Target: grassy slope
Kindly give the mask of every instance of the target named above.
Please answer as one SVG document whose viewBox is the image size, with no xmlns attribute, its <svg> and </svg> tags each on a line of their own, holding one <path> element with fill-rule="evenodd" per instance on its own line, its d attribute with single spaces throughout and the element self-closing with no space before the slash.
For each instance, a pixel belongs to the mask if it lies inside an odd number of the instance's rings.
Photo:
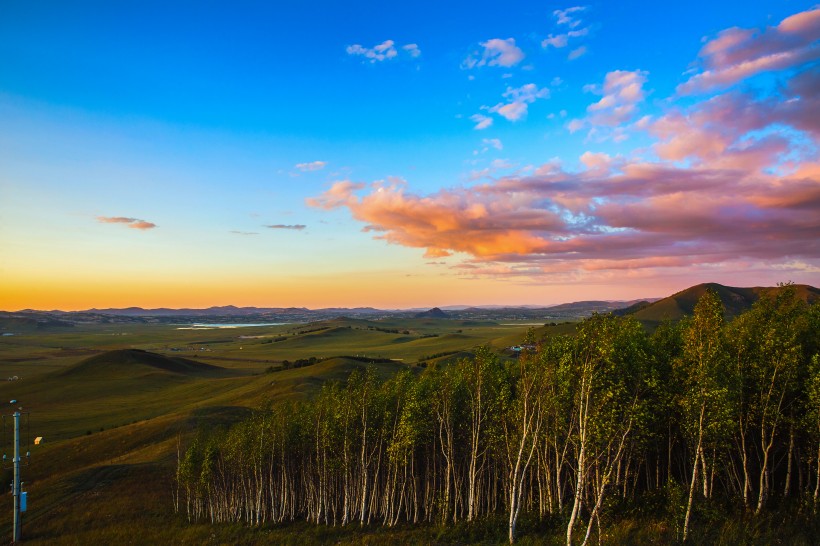
<svg viewBox="0 0 820 546">
<path fill-rule="evenodd" d="M 707 283 L 694 286 L 663 299 L 657 301 L 635 312 L 634 316 L 643 322 L 653 326 L 664 320 L 678 320 L 684 316 L 693 314 L 695 305 L 702 295 L 710 288 L 716 291 L 724 304 L 727 317 L 731 318 L 747 310 L 763 295 L 776 293 L 778 288 L 771 288 L 759 287 L 747 288 L 729 287 L 714 283 Z M 811 304 L 820 298 L 820 289 L 805 285 L 797 285 L 798 296 Z"/>
<path fill-rule="evenodd" d="M 25 515 L 24 538 L 33 543 L 234 543 L 270 542 L 270 530 L 250 531 L 242 527 L 216 529 L 206 525 L 190 526 L 172 513 L 169 475 L 173 472 L 177 440 L 200 428 L 229 424 L 268 400 L 309 397 L 327 380 L 342 380 L 363 363 L 345 358 L 331 358 L 307 367 L 264 373 L 271 363 L 286 359 L 364 354 L 397 359 L 373 365 L 384 378 L 414 363 L 420 356 L 449 351 L 467 351 L 476 346 L 502 338 L 518 343 L 527 327 L 423 319 L 408 321 L 366 321 L 342 319 L 321 324 L 197 331 L 152 325 L 102 325 L 26 333 L 0 339 L 0 375 L 19 375 L 20 381 L 0 381 L 0 400 L 14 398 L 31 411 L 31 436 L 45 436 L 45 444 L 31 447 L 31 465 L 22 471 L 30 497 L 30 511 Z M 301 543 L 306 533 L 320 542 L 326 530 L 307 528 L 294 535 L 284 530 L 274 542 Z M 0 535 L 10 536 L 11 497 L 0 495 Z M 333 539 L 356 544 L 373 537 L 352 529 Z M 377 532 L 389 544 L 408 531 L 392 533 Z M 387 329 L 407 330 L 408 334 L 383 332 Z M 285 336 L 286 341 L 264 342 Z"/>
</svg>

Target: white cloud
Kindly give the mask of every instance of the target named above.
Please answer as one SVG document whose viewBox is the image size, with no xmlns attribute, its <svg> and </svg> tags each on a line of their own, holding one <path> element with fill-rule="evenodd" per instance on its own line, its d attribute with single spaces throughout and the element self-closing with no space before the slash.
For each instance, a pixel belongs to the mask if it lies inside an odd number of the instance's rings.
<svg viewBox="0 0 820 546">
<path fill-rule="evenodd" d="M 525 55 L 522 50 L 515 45 L 515 38 L 502 39 L 495 38 L 479 43 L 484 49 L 480 56 L 477 51 L 472 54 L 462 63 L 462 67 L 468 69 L 485 66 L 493 66 L 510 67 L 519 63 L 524 59 Z"/>
<path fill-rule="evenodd" d="M 551 34 L 548 38 L 544 39 L 541 43 L 542 47 L 546 48 L 550 46 L 557 48 L 562 48 L 567 46 L 568 42 L 568 34 L 557 35 L 557 36 Z"/>
<path fill-rule="evenodd" d="M 494 148 L 498 150 L 502 150 L 503 149 L 503 145 L 500 139 L 494 138 L 492 139 L 482 139 L 482 143 L 486 146 Z"/>
<path fill-rule="evenodd" d="M 508 87 L 503 96 L 509 100 L 506 104 L 500 103 L 489 109 L 489 111 L 500 115 L 510 121 L 518 121 L 527 115 L 528 111 L 528 105 L 534 102 L 538 99 L 549 97 L 549 90 L 545 88 L 538 88 L 535 83 L 530 83 L 518 88 L 514 88 Z"/>
<path fill-rule="evenodd" d="M 402 49 L 409 53 L 411 57 L 416 58 L 421 55 L 421 51 L 417 44 L 408 44 L 403 46 L 402 45 Z"/>
<path fill-rule="evenodd" d="M 474 127 L 475 130 L 482 130 L 490 127 L 493 123 L 492 117 L 487 116 L 480 114 L 475 114 L 470 117 L 470 119 L 477 124 Z"/>
<path fill-rule="evenodd" d="M 565 25 L 571 28 L 575 28 L 581 24 L 581 20 L 574 15 L 586 10 L 586 6 L 575 6 L 561 10 L 554 10 L 553 13 L 559 25 Z"/>
<path fill-rule="evenodd" d="M 316 171 L 323 169 L 328 163 L 324 161 L 312 161 L 314 162 L 299 163 L 294 166 L 297 169 L 303 172 L 307 172 Z"/>
<path fill-rule="evenodd" d="M 545 49 L 551 47 L 560 49 L 568 46 L 571 40 L 582 37 L 587 36 L 590 31 L 589 27 L 581 27 L 584 21 L 577 15 L 586 10 L 585 7 L 577 6 L 561 10 L 556 10 L 552 13 L 556 20 L 556 25 L 563 28 L 558 29 L 562 32 L 555 34 L 549 34 L 547 38 L 541 41 L 541 46 Z M 579 47 L 572 52 L 568 58 L 572 60 L 582 55 L 586 50 Z"/>
<path fill-rule="evenodd" d="M 581 119 L 573 119 L 564 126 L 571 134 L 583 129 L 589 129 L 585 140 L 601 142 L 608 140 L 619 142 L 626 140 L 633 129 L 646 129 L 651 119 L 648 115 L 636 121 L 638 113 L 638 105 L 646 99 L 643 87 L 647 80 L 648 73 L 640 70 L 630 71 L 617 70 L 607 73 L 602 84 L 588 84 L 583 87 L 584 91 L 603 96 L 597 101 L 587 107 L 587 116 Z"/>
<path fill-rule="evenodd" d="M 346 53 L 352 56 L 362 56 L 371 63 L 379 62 L 395 58 L 400 54 L 396 47 L 396 43 L 392 40 L 385 40 L 385 41 L 370 48 L 365 47 L 359 44 L 354 44 L 346 47 Z M 421 55 L 421 51 L 416 43 L 412 43 L 400 46 L 400 49 L 412 58 L 416 58 Z"/>
<path fill-rule="evenodd" d="M 566 127 L 570 133 L 574 133 L 583 128 L 585 124 L 582 120 L 578 119 L 573 119 L 566 124 Z"/>
<path fill-rule="evenodd" d="M 586 46 L 580 46 L 579 48 L 575 49 L 569 53 L 568 57 L 568 60 L 574 60 L 584 55 L 587 51 L 587 50 Z"/>
</svg>

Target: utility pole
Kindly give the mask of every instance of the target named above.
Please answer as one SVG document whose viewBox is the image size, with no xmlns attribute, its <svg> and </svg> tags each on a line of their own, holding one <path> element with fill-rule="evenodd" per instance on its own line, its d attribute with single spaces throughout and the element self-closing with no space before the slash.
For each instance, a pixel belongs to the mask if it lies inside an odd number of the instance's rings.
<svg viewBox="0 0 820 546">
<path fill-rule="evenodd" d="M 14 504 L 13 527 L 13 543 L 19 543 L 21 539 L 21 525 L 22 527 L 20 504 L 21 485 L 20 474 L 20 420 L 21 414 L 18 408 L 13 414 L 14 422 L 14 454 L 13 465 L 14 469 L 13 486 L 13 500 Z"/>
<path fill-rule="evenodd" d="M 29 414 L 23 412 L 21 406 L 16 407 L 12 416 L 14 432 L 13 445 L 13 457 L 12 461 L 13 473 L 13 481 L 12 485 L 13 499 L 13 544 L 19 544 L 21 540 L 22 530 L 22 513 L 27 510 L 26 493 L 22 491 L 21 472 L 21 465 L 28 463 L 23 463 L 21 452 L 21 417 Z M 6 432 L 6 416 L 3 416 L 3 435 L 5 444 Z M 2 458 L 5 467 L 7 461 L 7 457 L 4 452 Z M 11 400 L 9 404 L 16 405 L 17 400 Z M 26 456 L 27 460 L 31 453 L 27 451 Z M 38 437 L 38 443 L 42 440 Z"/>
</svg>

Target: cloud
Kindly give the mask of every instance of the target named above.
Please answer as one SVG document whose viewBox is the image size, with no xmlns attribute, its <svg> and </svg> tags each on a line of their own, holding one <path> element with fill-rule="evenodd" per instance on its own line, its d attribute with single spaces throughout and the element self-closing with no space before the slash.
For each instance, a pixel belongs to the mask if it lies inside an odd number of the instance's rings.
<svg viewBox="0 0 820 546">
<path fill-rule="evenodd" d="M 508 87 L 503 96 L 509 101 L 506 103 L 500 103 L 490 108 L 489 112 L 496 113 L 510 121 L 517 121 L 525 117 L 528 112 L 528 105 L 539 99 L 550 97 L 548 88 L 538 88 L 534 83 L 530 83 L 517 88 Z"/>
<path fill-rule="evenodd" d="M 317 171 L 323 169 L 328 163 L 324 161 L 312 161 L 314 162 L 298 163 L 293 167 L 303 172 L 308 172 Z"/>
<path fill-rule="evenodd" d="M 602 153 L 595 153 L 587 151 L 580 157 L 581 164 L 582 162 L 588 170 L 609 171 L 608 170 L 613 159 L 608 154 Z"/>
<path fill-rule="evenodd" d="M 588 106 L 587 110 L 590 114 L 589 122 L 594 125 L 614 126 L 625 122 L 633 117 L 637 105 L 645 99 L 643 88 L 647 78 L 647 73 L 639 70 L 631 71 L 617 70 L 608 73 L 605 77 L 603 88 L 603 96 L 599 101 Z"/>
<path fill-rule="evenodd" d="M 146 230 L 151 229 L 158 227 L 154 223 L 140 220 L 130 223 L 127 228 L 142 230 Z"/>
<path fill-rule="evenodd" d="M 396 58 L 399 54 L 394 41 L 389 39 L 368 49 L 360 44 L 355 44 L 347 46 L 346 51 L 348 55 L 355 56 L 361 56 L 370 63 L 374 63 Z M 400 46 L 400 49 L 408 56 L 412 58 L 418 58 L 421 54 L 418 44 L 412 43 Z"/>
<path fill-rule="evenodd" d="M 569 53 L 567 57 L 568 60 L 574 60 L 584 55 L 587 51 L 587 46 L 580 46 Z"/>
<path fill-rule="evenodd" d="M 515 45 L 515 39 L 511 38 L 505 39 L 494 38 L 478 44 L 485 49 L 480 53 L 477 51 L 468 56 L 462 64 L 462 68 L 469 69 L 485 66 L 492 66 L 509 67 L 514 66 L 521 62 L 525 57 L 523 51 Z"/>
<path fill-rule="evenodd" d="M 468 176 L 468 180 L 473 181 L 479 180 L 483 178 L 487 178 L 492 176 L 500 170 L 508 170 L 517 167 L 518 165 L 513 163 L 506 159 L 495 159 L 490 162 L 489 166 L 483 169 L 471 171 Z"/>
<path fill-rule="evenodd" d="M 275 224 L 273 225 L 265 225 L 264 227 L 271 229 L 294 230 L 300 231 L 305 229 L 308 226 L 300 224 L 291 225 L 281 224 Z"/>
<path fill-rule="evenodd" d="M 258 232 L 250 232 L 235 230 L 231 230 L 230 233 L 232 234 L 246 236 L 251 236 L 258 235 Z"/>
<path fill-rule="evenodd" d="M 553 14 L 557 21 L 557 24 L 567 26 L 570 28 L 575 28 L 581 24 L 581 20 L 575 15 L 586 10 L 586 7 L 582 6 L 575 6 L 561 10 L 554 10 Z"/>
<path fill-rule="evenodd" d="M 580 28 L 583 22 L 579 15 L 586 10 L 586 7 L 576 6 L 562 10 L 557 10 L 553 11 L 553 15 L 556 20 L 556 25 L 562 31 L 558 34 L 550 34 L 541 43 L 542 48 L 547 49 L 551 47 L 558 49 L 567 47 L 571 41 L 588 35 L 590 31 L 589 27 L 584 27 Z M 582 46 L 575 49 L 569 54 L 568 59 L 571 60 L 578 58 L 586 52 L 586 47 Z"/>
<path fill-rule="evenodd" d="M 135 218 L 127 217 L 113 217 L 97 216 L 97 221 L 101 223 L 108 223 L 125 224 L 128 228 L 140 230 L 146 230 L 155 228 L 158 226 L 151 222 Z"/>
<path fill-rule="evenodd" d="M 787 188 L 796 181 L 789 179 L 776 180 L 766 176 L 741 176 L 737 171 L 674 168 L 656 164 L 633 164 L 617 174 L 602 173 L 595 168 L 577 173 L 561 172 L 543 176 L 511 177 L 476 187 L 447 189 L 427 196 L 407 192 L 403 186 L 380 186 L 362 196 L 351 196 L 348 207 L 355 218 L 368 226 L 368 230 L 389 243 L 426 249 L 427 257 L 461 252 L 479 263 L 501 263 L 535 267 L 542 273 L 555 266 L 575 263 L 580 268 L 601 268 L 602 262 L 612 269 L 625 262 L 635 268 L 643 261 L 658 266 L 660 258 L 679 263 L 716 263 L 740 258 L 774 260 L 787 259 L 816 260 L 820 257 L 820 243 L 815 236 L 820 226 L 820 179 L 775 192 L 774 187 Z"/>
<path fill-rule="evenodd" d="M 820 76 L 810 67 L 801 72 L 791 73 L 777 81 L 778 95 L 769 97 L 733 91 L 683 106 L 661 102 L 658 116 L 637 118 L 636 106 L 645 100 L 647 74 L 641 71 L 613 71 L 589 90 L 601 95 L 578 124 L 594 128 L 628 123 L 651 138 L 652 161 L 588 151 L 580 157 L 580 170 L 569 171 L 553 158 L 530 174 L 514 173 L 467 187 L 456 184 L 432 193 L 414 191 L 401 179 L 359 185 L 343 181 L 308 202 L 316 207 L 345 209 L 373 236 L 388 243 L 422 249 L 428 258 L 453 254 L 453 274 L 555 282 L 613 276 L 649 278 L 661 270 L 683 275 L 760 268 L 773 271 L 816 271 L 820 263 L 820 167 L 816 153 L 820 128 L 816 113 Z"/>
<path fill-rule="evenodd" d="M 470 120 L 476 123 L 474 130 L 481 130 L 485 129 L 489 127 L 493 124 L 493 118 L 482 114 L 475 114 L 470 116 Z"/>
<path fill-rule="evenodd" d="M 500 139 L 494 138 L 492 139 L 482 139 L 482 144 L 488 147 L 496 148 L 494 149 L 498 150 L 503 150 L 503 145 Z"/>
<path fill-rule="evenodd" d="M 402 49 L 406 51 L 411 57 L 416 58 L 421 55 L 421 51 L 417 44 L 408 44 L 403 46 L 402 45 Z"/>
<path fill-rule="evenodd" d="M 542 41 L 542 47 L 546 48 L 550 46 L 557 48 L 563 48 L 567 46 L 568 42 L 568 35 L 566 34 L 555 36 L 551 35 L 546 39 Z"/>
<path fill-rule="evenodd" d="M 587 106 L 587 116 L 582 119 L 573 119 L 565 125 L 570 134 L 588 128 L 587 139 L 602 141 L 610 139 L 619 142 L 626 139 L 631 129 L 645 129 L 649 118 L 645 116 L 636 122 L 638 107 L 645 99 L 646 94 L 643 88 L 648 75 L 645 71 L 637 70 L 633 71 L 615 70 L 606 74 L 603 84 L 588 84 L 584 86 L 583 91 L 602 95 L 601 99 Z M 634 121 L 634 128 L 630 125 Z"/>
<path fill-rule="evenodd" d="M 347 205 L 352 197 L 353 192 L 364 188 L 366 184 L 345 180 L 333 182 L 331 188 L 318 197 L 305 199 L 308 206 L 329 210 Z"/>
<path fill-rule="evenodd" d="M 678 93 L 684 95 L 697 94 L 727 87 L 760 73 L 783 70 L 802 65 L 820 58 L 820 47 L 817 42 L 820 37 L 820 8 L 814 8 L 785 18 L 779 25 L 761 30 L 742 29 L 737 27 L 724 30 L 704 45 L 699 54 L 700 70 L 677 88 Z"/>
<path fill-rule="evenodd" d="M 128 224 L 139 221 L 138 219 L 127 217 L 110 217 L 98 216 L 97 218 L 98 222 L 103 223 L 123 223 Z"/>
</svg>

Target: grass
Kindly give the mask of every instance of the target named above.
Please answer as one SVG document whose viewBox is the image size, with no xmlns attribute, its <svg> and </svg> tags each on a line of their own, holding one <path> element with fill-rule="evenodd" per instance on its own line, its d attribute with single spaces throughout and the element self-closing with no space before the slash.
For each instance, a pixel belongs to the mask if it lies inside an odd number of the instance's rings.
<svg viewBox="0 0 820 546">
<path fill-rule="evenodd" d="M 30 413 L 30 436 L 45 436 L 45 444 L 30 447 L 32 463 L 22 471 L 30 509 L 24 516 L 24 539 L 32 544 L 82 544 L 93 543 L 256 544 L 269 543 L 396 544 L 465 543 L 457 531 L 435 527 L 382 529 L 328 528 L 304 524 L 262 527 L 191 525 L 173 513 L 170 487 L 178 442 L 202 427 L 228 426 L 268 400 L 310 397 L 328 380 L 343 380 L 363 363 L 343 355 L 394 359 L 371 364 L 385 379 L 401 369 L 421 370 L 415 365 L 422 357 L 439 354 L 439 361 L 466 355 L 478 345 L 490 344 L 499 348 L 520 343 L 528 326 L 521 324 L 501 325 L 491 322 L 422 319 L 376 321 L 340 319 L 313 324 L 184 331 L 170 325 L 113 324 L 25 331 L 0 339 L 0 377 L 19 377 L 14 381 L 0 381 L 0 400 L 16 399 Z M 11 495 L 0 494 L 0 536 L 11 536 Z M 267 368 L 310 356 L 324 359 L 310 366 L 266 373 Z M 487 530 L 488 544 L 503 540 L 503 534 Z M 484 531 L 476 526 L 468 535 L 481 542 Z M 3 450 L 10 454 L 10 436 L 5 435 Z"/>
</svg>

